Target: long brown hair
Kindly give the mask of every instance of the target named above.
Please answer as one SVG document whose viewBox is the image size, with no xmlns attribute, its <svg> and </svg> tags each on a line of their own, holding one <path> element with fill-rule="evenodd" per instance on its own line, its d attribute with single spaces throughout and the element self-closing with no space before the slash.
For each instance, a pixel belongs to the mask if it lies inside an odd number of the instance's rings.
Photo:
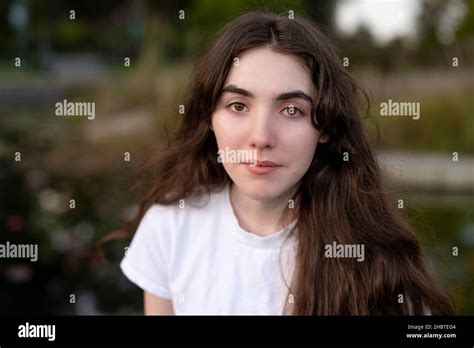
<svg viewBox="0 0 474 348">
<path fill-rule="evenodd" d="M 312 118 L 313 126 L 329 136 L 329 141 L 318 146 L 309 169 L 302 179 L 297 195 L 297 223 L 294 229 L 298 240 L 293 277 L 289 288 L 293 301 L 286 301 L 285 311 L 298 315 L 321 315 L 422 314 L 427 310 L 434 314 L 452 314 L 454 310 L 452 300 L 443 293 L 429 274 L 415 234 L 387 197 L 379 168 L 360 116 L 361 90 L 343 67 L 335 49 L 321 29 L 303 17 L 290 18 L 262 12 L 250 12 L 240 16 L 226 25 L 208 47 L 195 69 L 185 99 L 185 114 L 180 126 L 170 139 L 155 161 L 154 186 L 142 201 L 134 219 L 124 225 L 124 229 L 132 236 L 147 209 L 154 204 L 173 204 L 195 193 L 203 194 L 232 182 L 221 163 L 217 161 L 217 146 L 215 137 L 210 128 L 212 115 L 234 58 L 249 49 L 260 46 L 270 46 L 274 51 L 298 57 L 306 63 L 317 91 Z M 365 248 L 365 262 L 356 262 L 352 259 L 324 257 L 324 247 L 334 242 L 341 244 L 363 244 Z"/>
</svg>

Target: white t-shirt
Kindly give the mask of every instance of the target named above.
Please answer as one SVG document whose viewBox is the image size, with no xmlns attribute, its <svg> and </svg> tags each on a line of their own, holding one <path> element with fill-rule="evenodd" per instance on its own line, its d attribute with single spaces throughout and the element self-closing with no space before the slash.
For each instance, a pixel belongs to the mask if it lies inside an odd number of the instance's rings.
<svg viewBox="0 0 474 348">
<path fill-rule="evenodd" d="M 241 228 L 231 206 L 229 191 L 230 186 L 226 185 L 224 189 L 203 196 L 198 199 L 189 198 L 175 205 L 169 206 L 155 204 L 145 214 L 135 234 L 127 253 L 120 265 L 123 272 L 130 280 L 141 288 L 162 298 L 171 299 L 175 314 L 212 315 L 226 314 L 243 315 L 269 315 L 282 314 L 283 304 L 290 299 L 285 281 L 289 284 L 294 263 L 296 238 L 290 231 L 296 221 L 274 234 L 264 237 L 248 232 Z M 284 240 L 290 233 L 289 240 Z"/>
</svg>

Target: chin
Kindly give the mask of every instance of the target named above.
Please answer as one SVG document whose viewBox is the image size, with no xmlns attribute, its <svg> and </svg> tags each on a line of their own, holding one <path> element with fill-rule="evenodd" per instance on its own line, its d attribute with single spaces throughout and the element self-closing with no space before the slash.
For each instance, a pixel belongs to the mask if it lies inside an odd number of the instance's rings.
<svg viewBox="0 0 474 348">
<path fill-rule="evenodd" d="M 274 180 L 254 179 L 246 179 L 242 178 L 239 180 L 234 180 L 234 183 L 239 190 L 245 195 L 250 198 L 255 200 L 262 201 L 273 200 L 284 194 L 289 188 L 281 184 L 281 181 Z"/>
</svg>

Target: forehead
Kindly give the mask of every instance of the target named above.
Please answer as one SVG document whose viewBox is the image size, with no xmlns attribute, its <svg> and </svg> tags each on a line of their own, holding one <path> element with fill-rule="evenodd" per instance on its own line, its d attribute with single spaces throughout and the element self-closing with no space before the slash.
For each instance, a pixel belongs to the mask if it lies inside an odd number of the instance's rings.
<svg viewBox="0 0 474 348">
<path fill-rule="evenodd" d="M 267 46 L 250 49 L 239 56 L 238 65 L 233 64 L 229 72 L 225 85 L 233 84 L 241 88 L 248 89 L 256 95 L 276 95 L 291 90 L 301 90 L 309 95 L 314 96 L 316 92 L 314 85 L 311 79 L 310 71 L 303 61 L 297 57 L 276 52 Z"/>
</svg>

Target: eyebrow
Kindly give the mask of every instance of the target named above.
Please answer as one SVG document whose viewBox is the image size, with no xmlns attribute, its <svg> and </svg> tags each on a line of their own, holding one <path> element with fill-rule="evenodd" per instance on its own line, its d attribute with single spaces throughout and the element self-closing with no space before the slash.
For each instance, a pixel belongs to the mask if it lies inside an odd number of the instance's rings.
<svg viewBox="0 0 474 348">
<path fill-rule="evenodd" d="M 297 98 L 306 100 L 312 104 L 313 104 L 313 99 L 304 92 L 300 90 L 295 90 L 293 91 L 287 92 L 279 95 L 274 99 L 277 101 L 286 100 L 290 99 L 294 99 Z M 256 98 L 255 97 L 252 93 L 247 90 L 238 87 L 234 85 L 229 85 L 222 89 L 221 95 L 222 94 L 226 92 L 238 94 L 239 94 L 246 97 Z"/>
</svg>

